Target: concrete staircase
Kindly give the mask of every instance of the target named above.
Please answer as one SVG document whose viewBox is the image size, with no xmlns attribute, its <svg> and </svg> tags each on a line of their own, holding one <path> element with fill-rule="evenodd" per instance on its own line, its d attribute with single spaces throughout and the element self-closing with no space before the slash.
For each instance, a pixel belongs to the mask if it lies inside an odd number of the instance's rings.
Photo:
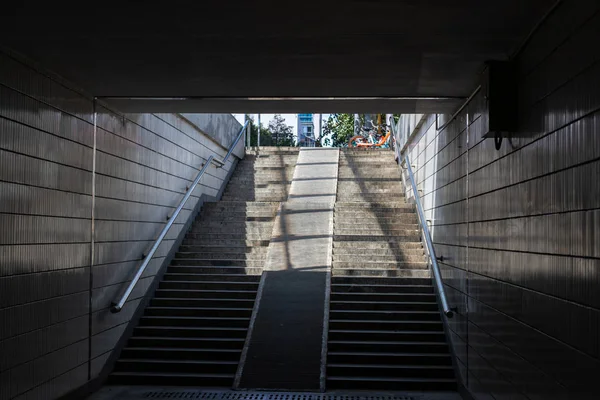
<svg viewBox="0 0 600 400">
<path fill-rule="evenodd" d="M 205 204 L 164 276 L 155 295 L 123 351 L 109 382 L 117 384 L 184 385 L 222 387 L 232 386 L 244 344 L 272 231 L 273 223 L 280 202 L 286 199 L 299 150 L 291 148 L 270 148 L 248 154 L 238 165 L 225 191 L 221 202 Z"/>
<path fill-rule="evenodd" d="M 403 391 L 412 390 L 455 390 L 456 386 L 451 360 L 421 242 L 414 205 L 406 203 L 399 170 L 391 151 L 379 150 L 343 149 L 340 154 L 338 186 L 334 217 L 333 263 L 332 272 L 327 367 L 327 389 L 358 389 Z"/>
</svg>

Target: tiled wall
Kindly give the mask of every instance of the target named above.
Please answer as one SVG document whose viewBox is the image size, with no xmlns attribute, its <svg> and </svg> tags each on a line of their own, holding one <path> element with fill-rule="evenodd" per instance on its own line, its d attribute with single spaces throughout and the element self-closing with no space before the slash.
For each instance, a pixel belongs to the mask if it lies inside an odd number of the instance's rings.
<svg viewBox="0 0 600 400">
<path fill-rule="evenodd" d="M 600 44 L 600 2 L 568 0 L 562 2 L 537 31 L 516 59 L 519 73 L 519 127 L 512 141 L 504 140 L 500 151 L 495 150 L 493 139 L 481 140 L 483 117 L 480 92 L 456 118 L 440 131 L 436 129 L 436 115 L 429 115 L 408 150 L 428 218 L 432 219 L 432 229 L 437 255 L 445 257 L 441 266 L 450 304 L 458 307 L 456 318 L 448 320 L 452 342 L 463 380 L 477 399 L 576 399 L 600 398 L 600 387 L 597 381 L 600 376 Z M 449 116 L 438 115 L 437 128 L 442 127 Z"/>
<path fill-rule="evenodd" d="M 97 126 L 94 130 L 94 101 L 0 51 L 0 399 L 52 399 L 71 391 L 99 373 L 156 273 L 198 201 L 216 196 L 233 165 L 234 157 L 221 169 L 210 167 L 159 249 L 121 313 L 110 314 L 108 307 L 163 227 L 168 214 L 172 213 L 208 156 L 224 157 L 226 149 L 175 114 L 120 115 L 97 105 Z M 231 130 L 230 144 L 238 132 Z"/>
</svg>

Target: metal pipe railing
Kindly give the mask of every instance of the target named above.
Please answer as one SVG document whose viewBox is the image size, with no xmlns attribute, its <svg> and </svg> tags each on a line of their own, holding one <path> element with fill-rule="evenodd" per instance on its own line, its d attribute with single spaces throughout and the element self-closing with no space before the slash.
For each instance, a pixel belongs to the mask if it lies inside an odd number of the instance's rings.
<svg viewBox="0 0 600 400">
<path fill-rule="evenodd" d="M 231 155 L 235 148 L 239 142 L 243 134 L 246 130 L 249 124 L 250 120 L 247 120 L 243 126 L 242 127 L 236 138 L 230 147 L 227 154 L 226 155 L 223 159 L 224 160 L 213 159 L 214 163 L 218 164 L 219 168 L 223 166 L 227 161 Z"/>
<path fill-rule="evenodd" d="M 187 190 L 185 195 L 174 212 L 169 218 L 167 223 L 164 227 L 140 266 L 134 276 L 125 289 L 119 296 L 116 301 L 112 302 L 110 308 L 111 312 L 116 313 L 120 312 L 145 270 L 159 246 L 171 227 L 187 201 L 197 186 L 210 164 L 215 163 L 219 168 L 225 165 L 246 129 L 250 121 L 246 121 L 236 138 L 230 147 L 225 157 L 221 160 L 215 159 L 213 155 L 209 156 L 205 163 L 190 186 Z"/>
<path fill-rule="evenodd" d="M 429 229 L 427 225 L 423 208 L 418 194 L 417 187 L 408 155 L 405 155 L 405 163 L 415 200 L 419 220 L 422 232 L 425 239 L 429 260 L 430 259 L 435 282 L 443 312 L 448 318 L 453 318 L 454 310 L 449 307 L 442 281 L 441 275 Z"/>
</svg>

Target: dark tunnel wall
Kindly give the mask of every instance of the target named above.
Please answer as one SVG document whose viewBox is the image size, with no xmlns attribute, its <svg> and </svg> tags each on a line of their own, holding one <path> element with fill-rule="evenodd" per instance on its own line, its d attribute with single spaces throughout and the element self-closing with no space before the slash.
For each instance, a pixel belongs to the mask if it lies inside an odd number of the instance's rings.
<svg viewBox="0 0 600 400">
<path fill-rule="evenodd" d="M 209 200 L 217 195 L 234 164 L 234 156 L 223 169 L 210 168 L 177 220 L 121 313 L 112 315 L 107 308 L 161 230 L 168 214 L 172 213 L 202 165 L 212 153 L 221 158 L 226 154 L 226 149 L 175 114 L 151 114 L 121 115 L 97 106 L 97 130 L 93 123 L 93 101 L 4 53 L 0 53 L 0 398 L 53 399 L 75 389 L 99 373 L 145 292 L 200 198 Z M 231 144 L 240 127 L 234 120 L 236 127 L 219 137 Z"/>
<path fill-rule="evenodd" d="M 435 114 L 428 117 L 409 150 L 425 209 L 431 221 L 437 256 L 445 257 L 441 265 L 450 304 L 458 307 L 458 315 L 448 323 L 462 378 L 477 399 L 577 399 L 599 398 L 600 349 L 600 90 L 600 18 L 598 1 L 564 1 L 537 31 L 516 59 L 519 73 L 519 127 L 511 141 L 505 139 L 500 150 L 496 152 L 493 139 L 480 139 L 486 116 L 482 114 L 482 92 L 444 130 L 436 131 Z M 442 127 L 448 116 L 439 115 L 438 126 Z"/>
</svg>

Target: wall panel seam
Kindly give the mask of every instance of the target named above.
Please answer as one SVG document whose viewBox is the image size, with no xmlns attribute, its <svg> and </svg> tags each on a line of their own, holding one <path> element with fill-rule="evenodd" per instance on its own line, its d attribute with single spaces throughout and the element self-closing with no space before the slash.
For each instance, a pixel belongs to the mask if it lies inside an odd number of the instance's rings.
<svg viewBox="0 0 600 400">
<path fill-rule="evenodd" d="M 470 296 L 468 297 L 473 300 L 503 316 L 512 320 L 517 323 L 522 325 L 570 349 L 596 362 L 600 361 L 600 359 L 582 351 L 563 341 L 544 332 L 537 328 L 506 313 L 488 304 L 481 301 L 474 297 Z M 480 329 L 501 343 L 504 343 L 499 340 L 490 332 L 480 327 Z M 472 320 L 468 322 L 473 323 Z"/>
<path fill-rule="evenodd" d="M 598 10 L 586 19 L 579 25 L 571 31 L 569 35 L 564 38 L 561 42 L 552 49 L 536 64 L 529 70 L 525 73 L 519 76 L 519 80 L 527 79 L 530 75 L 536 71 L 552 57 L 559 49 L 572 40 L 573 35 L 574 36 L 588 24 L 592 20 L 593 20 L 600 11 Z"/>
<path fill-rule="evenodd" d="M 552 253 L 529 251 L 520 250 L 504 249 L 490 248 L 478 246 L 470 246 L 470 248 L 482 250 L 497 251 L 517 253 L 528 254 L 540 255 L 547 256 L 564 257 L 573 259 L 592 260 L 600 260 L 600 258 L 591 256 L 574 255 L 557 253 Z M 458 247 L 464 247 L 460 246 L 456 245 Z M 447 245 L 446 243 L 442 245 Z"/>
<path fill-rule="evenodd" d="M 86 196 L 91 198 L 91 194 L 60 189 L 45 186 L 41 186 L 33 184 L 25 183 L 21 182 L 11 181 L 0 179 L 0 183 L 7 183 L 17 185 L 42 189 L 46 190 L 50 190 L 65 193 L 75 194 L 77 195 Z M 43 161 L 47 161 L 49 160 L 45 160 Z"/>
<path fill-rule="evenodd" d="M 19 155 L 25 157 L 43 161 L 46 162 L 62 166 L 85 172 L 87 172 L 92 173 L 91 169 L 87 169 L 82 167 L 79 167 L 63 163 L 35 156 L 8 149 L 2 148 L 0 148 L 0 152 L 4 152 Z M 14 182 L 17 183 L 19 182 Z"/>
<path fill-rule="evenodd" d="M 92 125 L 91 121 L 84 119 L 77 115 L 69 112 L 58 107 L 52 104 L 21 91 L 4 83 L 0 82 L 0 86 L 4 87 L 12 91 L 37 102 L 45 105 L 61 113 Z M 91 102 L 91 100 L 89 99 L 82 98 L 82 101 Z M 17 122 L 21 123 L 18 121 L 14 121 Z M 91 106 L 90 109 L 91 112 Z"/>
<path fill-rule="evenodd" d="M 93 149 L 93 145 L 91 146 L 83 142 L 78 141 L 52 132 L 39 127 L 34 126 L 29 124 L 25 122 L 19 121 L 12 118 L 0 115 L 0 119 L 3 120 L 12 122 L 12 123 L 20 125 L 36 131 L 42 133 L 49 135 L 55 138 L 79 145 L 85 147 L 89 149 Z"/>
<path fill-rule="evenodd" d="M 193 129 L 198 135 L 205 136 L 213 143 L 218 146 L 219 146 L 220 150 L 226 153 L 228 149 L 213 139 L 209 135 L 205 133 L 183 118 L 178 115 L 180 114 L 175 114 L 178 118 Z M 188 137 L 204 147 L 209 150 L 216 154 L 217 152 L 210 149 L 210 148 L 182 130 L 160 117 L 154 113 L 149 115 L 151 115 L 168 126 L 177 131 Z"/>
<path fill-rule="evenodd" d="M 419 184 L 434 176 L 439 172 L 446 168 L 459 159 L 467 153 L 467 150 L 465 150 L 456 157 L 447 163 L 441 166 L 435 171 L 429 175 L 423 178 L 421 181 L 417 182 Z M 427 161 L 423 167 L 424 169 L 426 165 L 426 164 L 433 160 L 434 159 L 439 155 L 439 152 L 434 155 Z"/>
<path fill-rule="evenodd" d="M 87 292 L 88 292 L 87 287 L 86 289 L 62 294 L 43 298 L 31 301 L 27 301 L 22 303 L 16 304 L 10 306 L 0 307 L 0 311 L 5 311 L 11 309 L 29 305 L 34 305 L 34 304 L 50 300 L 53 300 Z M 75 269 L 89 268 L 89 266 L 80 267 L 71 269 L 65 269 L 61 271 L 69 271 Z M 16 275 L 9 275 L 1 278 L 10 278 L 14 276 L 23 276 L 28 274 L 20 274 Z"/>
<path fill-rule="evenodd" d="M 471 174 L 489 166 L 521 150 L 526 147 L 530 146 L 541 140 L 562 130 L 570 126 L 599 112 L 600 112 L 600 107 L 599 107 L 580 116 L 546 133 L 528 143 L 524 144 L 523 146 L 518 148 L 487 163 L 470 172 Z M 478 143 L 473 146 L 473 149 L 478 146 L 486 140 L 490 139 L 482 138 Z"/>
<path fill-rule="evenodd" d="M 476 194 L 470 196 L 470 198 L 475 198 L 479 197 L 502 190 L 540 179 L 573 169 L 593 163 L 600 162 L 600 157 L 592 159 L 578 163 L 562 168 L 558 169 L 542 174 L 537 175 L 533 177 L 529 178 L 507 185 L 503 186 L 484 192 Z"/>
<path fill-rule="evenodd" d="M 524 291 L 548 297 L 549 298 L 560 301 L 592 311 L 600 313 L 600 309 L 595 307 L 584 304 L 571 300 L 554 295 L 544 292 L 511 282 L 507 281 L 488 275 L 487 275 L 470 270 L 468 273 L 475 275 L 497 282 L 510 286 L 514 288 L 518 288 Z M 480 302 L 489 306 L 486 302 Z"/>
</svg>

